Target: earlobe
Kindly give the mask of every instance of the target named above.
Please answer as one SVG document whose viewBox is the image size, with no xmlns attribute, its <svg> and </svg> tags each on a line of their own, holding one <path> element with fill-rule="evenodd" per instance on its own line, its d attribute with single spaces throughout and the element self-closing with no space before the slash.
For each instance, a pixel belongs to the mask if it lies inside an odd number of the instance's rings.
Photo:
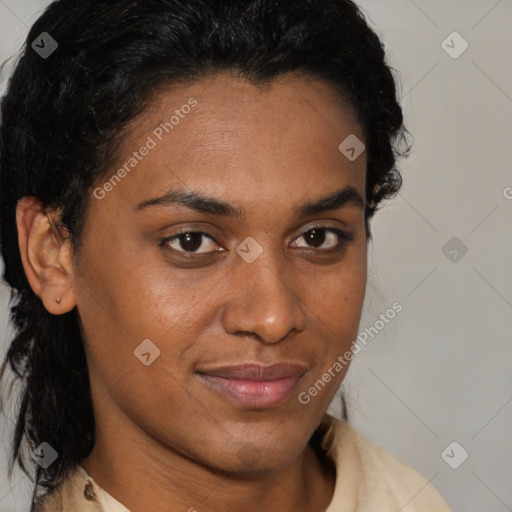
<svg viewBox="0 0 512 512">
<path fill-rule="evenodd" d="M 72 285 L 73 275 L 72 254 L 70 240 L 62 238 L 52 224 L 54 219 L 50 214 L 45 212 L 39 200 L 31 196 L 25 196 L 18 201 L 16 212 L 16 218 L 18 233 L 18 239 L 22 262 L 26 276 L 34 293 L 39 296 L 47 310 L 51 313 L 56 315 L 65 313 L 73 309 L 76 304 Z"/>
</svg>

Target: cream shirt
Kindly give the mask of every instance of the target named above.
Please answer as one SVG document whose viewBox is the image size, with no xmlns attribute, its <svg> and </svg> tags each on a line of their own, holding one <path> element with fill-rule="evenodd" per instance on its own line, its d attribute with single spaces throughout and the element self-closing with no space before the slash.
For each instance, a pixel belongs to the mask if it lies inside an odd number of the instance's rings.
<svg viewBox="0 0 512 512">
<path fill-rule="evenodd" d="M 449 507 L 432 485 L 418 472 L 406 464 L 400 461 L 384 449 L 369 442 L 347 424 L 331 418 L 330 428 L 323 437 L 322 447 L 336 463 L 336 483 L 333 498 L 326 512 L 451 512 Z M 35 512 L 131 512 L 128 508 L 99 486 L 79 464 L 66 480 L 49 495 L 43 498 L 35 508 Z"/>
</svg>

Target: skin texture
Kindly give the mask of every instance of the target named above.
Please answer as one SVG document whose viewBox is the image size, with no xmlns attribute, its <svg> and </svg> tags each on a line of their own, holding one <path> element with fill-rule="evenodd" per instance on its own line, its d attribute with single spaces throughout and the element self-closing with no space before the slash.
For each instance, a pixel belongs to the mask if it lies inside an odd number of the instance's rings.
<svg viewBox="0 0 512 512">
<path fill-rule="evenodd" d="M 337 148 L 350 133 L 365 141 L 354 113 L 331 85 L 298 75 L 288 75 L 266 86 L 256 86 L 242 79 L 219 73 L 190 85 L 160 91 L 131 126 L 118 162 L 106 180 L 144 144 L 157 126 L 193 97 L 198 104 L 167 134 L 158 143 L 103 199 L 91 198 L 79 255 L 73 254 L 70 241 L 59 238 L 52 229 L 53 216 L 42 213 L 39 203 L 28 196 L 18 202 L 17 219 L 23 264 L 31 286 L 49 312 L 58 315 L 77 307 L 81 321 L 89 369 L 96 425 L 96 445 L 82 465 L 98 483 L 133 512 L 178 510 L 217 511 L 295 511 L 302 506 L 309 511 L 325 511 L 333 496 L 335 472 L 322 464 L 307 443 L 344 378 L 347 367 L 305 406 L 296 397 L 312 385 L 356 339 L 366 286 L 367 239 L 362 208 L 351 201 L 338 209 L 299 217 L 299 207 L 350 186 L 365 198 L 365 154 L 351 163 Z M 276 407 L 246 408 L 206 385 L 196 372 L 201 368 L 246 362 L 269 364 L 283 360 L 300 363 L 307 368 L 291 395 Z M 201 212 L 175 204 L 135 209 L 138 204 L 172 190 L 189 190 L 218 199 L 244 210 L 240 217 Z M 160 241 L 183 230 L 207 232 L 196 259 L 187 259 L 179 239 L 160 246 Z M 316 247 L 308 244 L 305 232 L 319 225 L 350 232 L 354 238 L 339 249 L 329 251 L 340 239 L 330 234 Z M 147 367 L 133 354 L 137 346 L 148 337 L 160 349 L 160 355 Z M 234 251 L 250 235 L 264 250 L 251 264 Z"/>
</svg>

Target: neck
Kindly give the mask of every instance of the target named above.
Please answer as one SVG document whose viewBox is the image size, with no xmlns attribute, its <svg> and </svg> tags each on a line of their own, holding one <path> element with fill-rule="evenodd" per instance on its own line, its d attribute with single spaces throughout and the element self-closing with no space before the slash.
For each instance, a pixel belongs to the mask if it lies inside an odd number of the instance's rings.
<svg viewBox="0 0 512 512">
<path fill-rule="evenodd" d="M 152 512 L 168 512 L 170 503 L 175 510 L 206 512 L 249 512 L 264 511 L 294 512 L 302 508 L 311 512 L 324 512 L 332 499 L 335 483 L 335 470 L 333 466 L 321 461 L 309 444 L 291 464 L 272 473 L 246 475 L 224 474 L 212 468 L 208 468 L 149 436 L 117 411 L 118 417 L 110 409 L 107 422 L 97 421 L 95 446 L 89 456 L 79 462 L 97 484 L 133 512 L 146 512 L 150 503 Z"/>
</svg>

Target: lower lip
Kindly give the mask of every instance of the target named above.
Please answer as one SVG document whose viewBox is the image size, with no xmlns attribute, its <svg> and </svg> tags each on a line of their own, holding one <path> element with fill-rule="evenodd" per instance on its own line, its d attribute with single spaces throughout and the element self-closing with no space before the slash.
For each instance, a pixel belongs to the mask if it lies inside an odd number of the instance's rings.
<svg viewBox="0 0 512 512">
<path fill-rule="evenodd" d="M 237 379 L 232 379 L 199 374 L 199 377 L 211 387 L 232 399 L 239 404 L 250 407 L 258 407 L 260 408 L 277 406 L 287 398 L 288 398 L 295 388 L 299 379 L 298 377 L 288 377 L 270 381 L 260 381 Z"/>
</svg>

